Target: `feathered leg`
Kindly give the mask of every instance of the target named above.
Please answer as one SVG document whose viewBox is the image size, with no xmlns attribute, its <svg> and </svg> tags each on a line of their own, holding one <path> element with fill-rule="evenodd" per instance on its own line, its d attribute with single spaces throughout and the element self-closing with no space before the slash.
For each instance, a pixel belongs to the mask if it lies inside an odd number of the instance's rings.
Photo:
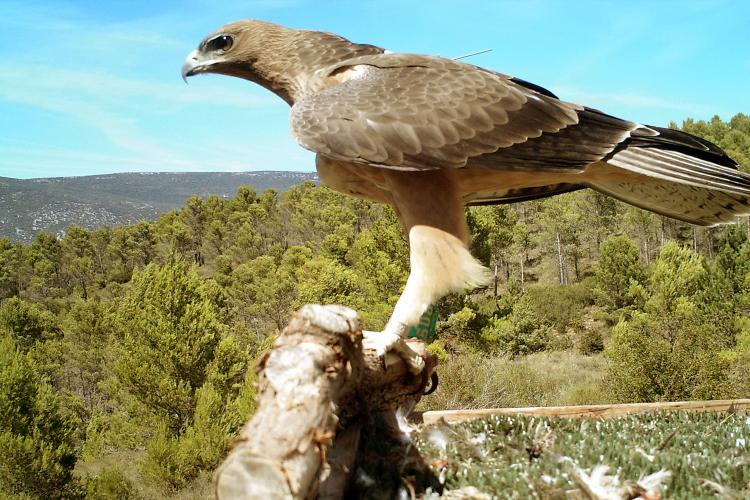
<svg viewBox="0 0 750 500">
<path fill-rule="evenodd" d="M 392 350 L 405 359 L 414 373 L 420 373 L 424 361 L 403 342 L 409 327 L 417 323 L 429 306 L 447 294 L 486 284 L 489 279 L 489 271 L 471 256 L 467 248 L 468 232 L 463 205 L 458 190 L 447 174 L 440 171 L 412 172 L 393 172 L 385 175 L 393 205 L 408 236 L 410 251 L 410 274 L 405 287 L 384 330 L 380 332 L 366 332 L 365 346 L 374 349 L 381 355 Z"/>
</svg>

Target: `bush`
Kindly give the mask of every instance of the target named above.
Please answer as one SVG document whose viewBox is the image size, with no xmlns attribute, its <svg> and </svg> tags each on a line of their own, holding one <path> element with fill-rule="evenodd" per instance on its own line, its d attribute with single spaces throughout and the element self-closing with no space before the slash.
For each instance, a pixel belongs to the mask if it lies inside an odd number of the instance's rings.
<svg viewBox="0 0 750 500">
<path fill-rule="evenodd" d="M 30 355 L 21 353 L 8 333 L 0 331 L 0 493 L 7 495 L 27 495 L 34 498 L 70 498 L 79 496 L 78 485 L 73 476 L 73 469 L 76 463 L 76 436 L 80 422 L 66 407 L 63 400 L 40 373 Z"/>
<path fill-rule="evenodd" d="M 426 348 L 427 352 L 437 357 L 439 363 L 443 363 L 447 361 L 449 356 L 447 351 L 446 351 L 444 343 L 440 339 L 428 344 Z"/>
<path fill-rule="evenodd" d="M 534 286 L 529 287 L 520 299 L 520 306 L 529 309 L 537 320 L 553 328 L 560 334 L 565 334 L 568 329 L 573 328 L 579 323 L 586 307 L 592 303 L 592 297 L 588 281 L 569 285 Z"/>
<path fill-rule="evenodd" d="M 180 452 L 179 440 L 173 437 L 166 424 L 162 424 L 156 431 L 155 435 L 147 444 L 145 457 L 141 463 L 141 471 L 144 478 L 148 483 L 158 485 L 166 491 L 174 491 L 187 482 L 192 475 L 190 469 L 190 464 L 185 464 L 185 458 Z"/>
<path fill-rule="evenodd" d="M 590 355 L 598 353 L 604 350 L 604 343 L 602 334 L 600 330 L 592 328 L 589 329 L 583 328 L 578 332 L 578 349 L 581 354 L 586 355 Z"/>
<path fill-rule="evenodd" d="M 93 461 L 117 448 L 128 449 L 136 449 L 142 447 L 150 435 L 149 429 L 130 415 L 124 412 L 116 412 L 112 414 L 108 412 L 96 411 L 91 414 L 85 432 L 85 439 L 81 452 L 81 457 L 84 463 Z"/>
<path fill-rule="evenodd" d="M 483 332 L 484 337 L 491 340 L 504 352 L 513 357 L 524 355 L 547 350 L 550 345 L 553 335 L 549 327 L 542 325 L 536 320 L 528 316 L 523 316 L 514 312 L 509 318 L 494 319 L 490 325 Z"/>
<path fill-rule="evenodd" d="M 214 469 L 226 451 L 229 439 L 231 435 L 224 404 L 219 393 L 211 386 L 207 384 L 196 391 L 197 401 L 193 425 L 189 426 L 184 433 L 176 436 L 170 432 L 167 425 L 160 426 L 154 438 L 147 444 L 146 455 L 141 467 L 144 476 L 149 482 L 160 485 L 167 491 L 176 491 L 198 476 L 201 471 Z"/>
<path fill-rule="evenodd" d="M 676 321 L 672 318 L 655 318 L 649 314 L 637 313 L 632 320 L 620 323 L 614 328 L 610 347 L 606 350 L 610 362 L 608 374 L 608 385 L 613 397 L 621 402 L 637 402 L 715 399 L 724 397 L 727 391 L 727 378 L 730 366 L 716 347 L 711 348 L 712 334 L 708 327 L 689 319 Z"/>
<path fill-rule="evenodd" d="M 104 469 L 98 474 L 89 478 L 86 483 L 86 497 L 99 500 L 115 500 L 135 498 L 136 496 L 133 484 L 118 467 L 113 466 Z"/>
<path fill-rule="evenodd" d="M 587 282 L 573 285 L 559 286 L 531 286 L 523 293 L 515 295 L 511 298 L 503 297 L 495 305 L 494 316 L 489 318 L 477 312 L 466 325 L 480 331 L 479 339 L 484 350 L 491 352 L 504 352 L 512 356 L 524 355 L 545 350 L 563 350 L 572 347 L 571 334 L 574 329 L 580 328 L 581 318 L 585 313 L 585 309 L 591 302 L 591 292 Z"/>
<path fill-rule="evenodd" d="M 59 336 L 60 331 L 54 314 L 39 305 L 27 302 L 17 297 L 13 297 L 0 304 L 0 329 L 4 329 L 12 333 L 19 348 L 25 351 L 29 350 L 35 342 Z"/>
<path fill-rule="evenodd" d="M 713 279 L 702 258 L 688 249 L 669 243 L 663 247 L 658 260 L 654 263 L 646 289 L 647 297 L 643 310 L 634 312 L 630 320 L 623 320 L 615 327 L 607 354 L 610 360 L 608 379 L 612 395 L 619 401 L 641 401 L 703 399 L 714 399 L 723 397 L 730 391 L 728 377 L 732 362 L 722 353 L 736 344 L 733 315 L 728 309 L 731 305 L 717 302 L 710 294 Z"/>
<path fill-rule="evenodd" d="M 737 344 L 734 349 L 722 353 L 724 359 L 732 365 L 728 376 L 729 392 L 726 397 L 735 398 L 743 398 L 750 394 L 750 370 L 747 369 L 750 364 L 750 318 L 742 318 L 738 321 L 739 331 L 737 338 Z"/>
<path fill-rule="evenodd" d="M 645 277 L 643 266 L 640 261 L 639 253 L 635 243 L 626 236 L 611 236 L 601 244 L 598 264 L 595 271 L 593 293 L 597 304 L 611 311 L 621 309 L 633 303 L 629 290 L 633 283 L 640 283 L 644 281 Z"/>
<path fill-rule="evenodd" d="M 493 318 L 487 326 L 482 331 L 482 337 L 489 343 L 495 346 L 495 349 L 506 353 L 512 356 L 524 355 L 549 349 L 553 344 L 555 337 L 551 327 L 539 319 L 536 314 L 533 302 L 524 295 L 515 305 L 512 311 L 507 317 L 499 318 Z"/>
<path fill-rule="evenodd" d="M 483 351 L 489 351 L 494 347 L 488 341 L 482 334 L 482 322 L 485 318 L 477 311 L 472 303 L 467 302 L 458 310 L 450 314 L 445 321 L 438 322 L 437 327 L 437 336 L 444 342 L 448 343 L 452 348 L 463 344 L 474 350 Z"/>
</svg>

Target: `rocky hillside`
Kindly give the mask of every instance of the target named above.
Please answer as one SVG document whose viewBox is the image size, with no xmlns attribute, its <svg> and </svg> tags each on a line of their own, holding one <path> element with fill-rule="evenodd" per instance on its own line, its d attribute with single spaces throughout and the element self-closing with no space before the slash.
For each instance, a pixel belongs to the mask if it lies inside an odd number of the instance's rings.
<svg viewBox="0 0 750 500">
<path fill-rule="evenodd" d="M 261 171 L 236 173 L 222 172 L 194 173 L 130 173 L 75 177 L 63 177 L 22 180 L 0 177 L 0 236 L 17 241 L 30 241 L 38 231 L 44 231 L 61 234 L 69 224 L 76 224 L 91 230 L 106 225 L 115 225 L 132 223 L 142 219 L 154 219 L 160 214 L 183 205 L 186 199 L 193 195 L 204 197 L 213 194 L 230 198 L 241 184 L 250 185 L 259 192 L 271 188 L 282 191 L 296 184 L 309 180 L 317 181 L 317 174 L 310 172 Z"/>
</svg>

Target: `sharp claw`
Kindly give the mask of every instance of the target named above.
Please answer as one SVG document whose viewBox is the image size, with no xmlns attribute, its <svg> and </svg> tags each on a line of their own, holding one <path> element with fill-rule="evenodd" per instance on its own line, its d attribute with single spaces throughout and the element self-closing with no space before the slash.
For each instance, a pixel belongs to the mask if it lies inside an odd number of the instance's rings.
<svg viewBox="0 0 750 500">
<path fill-rule="evenodd" d="M 398 355 L 406 364 L 409 370 L 413 374 L 418 374 L 423 371 L 425 364 L 424 359 L 410 348 L 404 341 L 402 337 L 396 334 L 388 332 L 375 332 L 365 331 L 363 334 L 363 348 L 374 350 L 379 357 L 384 357 L 391 352 Z"/>
<path fill-rule="evenodd" d="M 412 374 L 416 375 L 420 374 L 423 370 L 425 365 L 424 359 L 418 354 L 411 349 L 404 343 L 403 345 L 404 350 L 400 350 L 399 353 L 406 363 L 409 370 Z"/>
<path fill-rule="evenodd" d="M 363 331 L 363 348 L 374 350 L 379 357 L 383 357 L 388 351 L 394 350 L 394 346 L 400 341 L 400 336 L 386 332 L 379 332 Z"/>
<path fill-rule="evenodd" d="M 437 389 L 438 385 L 438 376 L 436 372 L 432 372 L 430 379 L 430 383 L 431 381 L 430 387 L 423 392 L 423 395 L 429 395 L 431 394 Z"/>
</svg>

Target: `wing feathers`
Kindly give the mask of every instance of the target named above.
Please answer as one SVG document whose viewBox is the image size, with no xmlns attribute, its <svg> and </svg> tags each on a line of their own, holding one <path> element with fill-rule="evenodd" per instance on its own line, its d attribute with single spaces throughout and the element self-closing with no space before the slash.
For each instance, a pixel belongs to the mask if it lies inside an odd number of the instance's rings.
<svg viewBox="0 0 750 500">
<path fill-rule="evenodd" d="M 750 213 L 750 176 L 732 167 L 736 165 L 719 147 L 681 132 L 648 127 L 652 134 L 640 129 L 635 130 L 632 138 L 623 142 L 606 160 L 611 169 L 599 173 L 600 166 L 592 166 L 593 181 L 589 183 L 592 187 L 627 202 L 646 209 L 695 224 L 710 225 L 731 222 L 737 215 Z"/>
<path fill-rule="evenodd" d="M 694 159 L 682 153 L 670 151 L 661 151 L 642 148 L 629 148 L 618 153 L 608 160 L 610 164 L 649 176 L 695 186 L 714 189 L 744 195 L 750 195 L 750 176 L 725 167 Z"/>
<path fill-rule="evenodd" d="M 291 123 L 294 135 L 304 147 L 342 160 L 396 167 L 429 168 L 462 167 L 471 159 L 522 143 L 546 133 L 553 133 L 578 122 L 577 107 L 513 83 L 509 78 L 454 61 L 424 56 L 390 54 L 357 58 L 338 65 L 326 71 L 337 74 L 336 84 L 304 95 L 293 107 Z M 368 134 L 375 146 L 364 140 L 332 136 Z M 343 67 L 367 67 L 365 71 L 339 71 Z M 351 79 L 341 82 L 341 75 L 350 75 Z"/>
<path fill-rule="evenodd" d="M 307 148 L 339 160 L 400 169 L 473 168 L 584 173 L 579 179 L 592 187 L 638 206 L 696 224 L 713 224 L 730 220 L 737 213 L 750 212 L 750 175 L 737 171 L 737 166 L 722 150 L 709 142 L 679 131 L 639 125 L 592 109 L 560 101 L 550 93 L 529 83 L 451 60 L 424 56 L 385 54 L 355 58 L 325 70 L 336 75 L 335 83 L 308 92 L 293 105 L 291 125 L 297 140 Z M 550 195 L 582 187 L 576 182 L 532 188 L 522 186 L 512 192 L 497 186 L 488 186 L 487 194 L 471 202 L 500 202 Z"/>
<path fill-rule="evenodd" d="M 580 108 L 575 112 L 576 122 L 557 131 L 541 133 L 522 142 L 497 151 L 490 155 L 486 155 L 470 160 L 469 165 L 483 166 L 487 168 L 524 169 L 528 170 L 541 169 L 583 170 L 585 167 L 606 157 L 625 139 L 629 137 L 630 131 L 638 127 L 635 123 L 619 119 L 589 108 Z"/>
</svg>

